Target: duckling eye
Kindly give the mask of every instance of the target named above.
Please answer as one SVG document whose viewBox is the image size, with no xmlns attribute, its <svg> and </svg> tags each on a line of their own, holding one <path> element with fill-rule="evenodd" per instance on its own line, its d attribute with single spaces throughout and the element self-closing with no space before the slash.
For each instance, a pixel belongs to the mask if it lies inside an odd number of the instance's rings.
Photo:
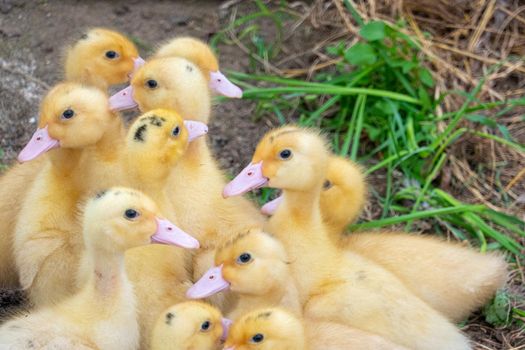
<svg viewBox="0 0 525 350">
<path fill-rule="evenodd" d="M 206 321 L 201 324 L 201 331 L 205 332 L 209 330 L 211 326 L 211 322 L 210 321 Z"/>
<path fill-rule="evenodd" d="M 127 209 L 124 214 L 124 217 L 129 220 L 133 220 L 137 218 L 140 215 L 139 212 L 133 209 Z"/>
<path fill-rule="evenodd" d="M 75 114 L 75 112 L 71 109 L 66 109 L 62 114 L 62 118 L 64 119 L 68 119 L 72 118 Z"/>
<path fill-rule="evenodd" d="M 158 85 L 157 81 L 152 79 L 151 79 L 147 81 L 146 84 L 150 89 L 153 89 L 157 87 Z"/>
<path fill-rule="evenodd" d="M 240 264 L 246 264 L 252 260 L 252 258 L 251 254 L 247 253 L 242 253 L 237 259 L 237 263 Z"/>
<path fill-rule="evenodd" d="M 258 333 L 254 335 L 251 339 L 252 342 L 255 343 L 259 343 L 263 341 L 264 339 L 264 335 L 260 333 Z"/>
<path fill-rule="evenodd" d="M 118 55 L 115 51 L 111 50 L 110 50 L 106 52 L 105 55 L 108 59 L 114 59 L 118 57 Z"/>
<path fill-rule="evenodd" d="M 330 180 L 325 180 L 325 182 L 323 184 L 323 189 L 326 190 L 330 189 L 332 186 L 332 184 Z"/>
<path fill-rule="evenodd" d="M 282 150 L 279 154 L 280 159 L 285 160 L 287 160 L 291 158 L 292 156 L 292 151 L 288 149 L 284 149 L 286 150 Z"/>
<path fill-rule="evenodd" d="M 180 128 L 181 127 L 177 126 L 172 130 L 172 135 L 174 136 L 178 136 L 180 133 Z"/>
</svg>

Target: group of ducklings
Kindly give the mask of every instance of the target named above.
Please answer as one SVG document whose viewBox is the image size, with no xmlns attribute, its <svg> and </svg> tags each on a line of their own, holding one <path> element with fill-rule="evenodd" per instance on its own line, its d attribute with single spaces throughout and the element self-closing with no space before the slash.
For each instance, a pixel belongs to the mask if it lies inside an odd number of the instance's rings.
<svg viewBox="0 0 525 350">
<path fill-rule="evenodd" d="M 214 159 L 204 137 L 211 114 L 211 93 L 240 98 L 243 92 L 220 72 L 216 56 L 206 44 L 194 38 L 175 38 L 162 45 L 147 62 L 140 58 L 134 44 L 117 32 L 95 27 L 67 49 L 65 57 L 65 81 L 54 86 L 42 100 L 37 131 L 19 155 L 19 162 L 0 178 L 0 284 L 5 287 L 21 286 L 27 293 L 33 308 L 29 315 L 20 315 L 0 326 L 0 349 L 263 349 L 470 349 L 468 339 L 453 325 L 487 302 L 506 279 L 506 263 L 501 256 L 479 253 L 464 246 L 433 238 L 392 232 L 343 234 L 345 227 L 359 215 L 366 200 L 366 182 L 361 168 L 348 160 L 331 154 L 324 138 L 315 130 L 288 125 L 268 132 L 258 144 L 250 164 L 228 184 Z M 261 211 L 240 195 L 264 185 L 282 190 L 282 196 L 264 206 Z M 127 128 L 117 111 L 138 107 L 142 113 Z M 130 81 L 130 85 L 108 99 L 108 87 Z"/>
</svg>

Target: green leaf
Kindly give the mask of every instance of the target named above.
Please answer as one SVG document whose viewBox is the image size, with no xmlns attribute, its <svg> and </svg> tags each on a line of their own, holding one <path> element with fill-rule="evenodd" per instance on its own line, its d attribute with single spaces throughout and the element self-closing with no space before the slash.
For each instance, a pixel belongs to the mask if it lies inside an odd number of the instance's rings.
<svg viewBox="0 0 525 350">
<path fill-rule="evenodd" d="M 501 124 L 497 124 L 497 127 L 503 136 L 503 137 L 509 141 L 515 142 L 514 141 L 509 131 L 506 126 L 505 126 Z"/>
<path fill-rule="evenodd" d="M 346 60 L 350 63 L 356 65 L 369 65 L 373 64 L 377 61 L 377 57 L 376 53 L 374 49 L 370 44 L 364 43 L 357 43 L 345 51 L 344 55 Z"/>
<path fill-rule="evenodd" d="M 509 321 L 511 308 L 509 295 L 504 291 L 498 291 L 491 304 L 486 306 L 483 311 L 486 321 L 491 324 L 497 326 L 501 326 L 506 325 Z"/>
<path fill-rule="evenodd" d="M 492 119 L 486 116 L 482 115 L 479 115 L 474 114 L 466 116 L 466 120 L 467 119 L 473 122 L 480 123 L 480 124 L 494 128 L 497 127 L 497 122 Z"/>
<path fill-rule="evenodd" d="M 369 41 L 373 41 L 380 40 L 384 39 L 385 35 L 385 26 L 384 22 L 380 21 L 371 21 L 362 27 L 360 31 L 360 35 L 365 39 Z"/>
<path fill-rule="evenodd" d="M 432 76 L 428 69 L 427 69 L 423 67 L 419 69 L 419 72 L 420 78 L 423 84 L 430 88 L 434 86 L 434 81 Z"/>
</svg>

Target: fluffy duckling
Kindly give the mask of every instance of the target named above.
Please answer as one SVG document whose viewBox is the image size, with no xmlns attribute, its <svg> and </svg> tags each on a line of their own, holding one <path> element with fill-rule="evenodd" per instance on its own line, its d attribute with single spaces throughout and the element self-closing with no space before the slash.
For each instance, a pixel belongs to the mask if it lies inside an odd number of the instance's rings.
<svg viewBox="0 0 525 350">
<path fill-rule="evenodd" d="M 301 306 L 298 299 L 298 293 L 295 282 L 291 276 L 289 268 L 289 261 L 283 246 L 278 240 L 259 230 L 251 231 L 234 237 L 218 248 L 215 253 L 215 266 L 206 272 L 203 277 L 192 286 L 186 294 L 188 298 L 195 299 L 206 298 L 223 290 L 228 289 L 238 296 L 238 301 L 233 310 L 228 310 L 226 314 L 230 318 L 235 318 L 255 308 L 281 306 L 288 308 L 297 314 L 301 314 Z"/>
<path fill-rule="evenodd" d="M 86 196 L 123 182 L 124 174 L 119 164 L 124 136 L 124 129 L 120 117 L 109 110 L 107 96 L 99 89 L 80 85 L 75 83 L 61 83 L 54 87 L 43 99 L 40 111 L 39 127 L 29 142 L 19 155 L 19 161 L 29 161 L 45 153 L 45 160 L 42 168 L 28 189 L 17 220 L 14 237 L 14 253 L 22 287 L 28 290 L 30 299 L 36 306 L 60 300 L 74 292 L 74 279 L 83 245 L 77 216 L 76 203 Z"/>
<path fill-rule="evenodd" d="M 78 293 L 58 304 L 38 310 L 26 317 L 21 317 L 6 323 L 0 329 L 0 345 L 18 349 L 124 349 L 137 349 L 139 337 L 133 288 L 127 278 L 124 267 L 124 252 L 129 249 L 161 240 L 169 239 L 173 234 L 162 222 L 159 211 L 155 203 L 141 192 L 125 188 L 113 188 L 99 194 L 88 202 L 85 208 L 83 218 L 83 236 L 89 268 L 89 279 Z"/>
<path fill-rule="evenodd" d="M 192 62 L 198 66 L 204 74 L 208 81 L 210 88 L 216 93 L 232 98 L 242 98 L 242 90 L 237 86 L 230 82 L 219 70 L 219 64 L 217 58 L 210 47 L 201 40 L 191 37 L 181 37 L 172 39 L 168 42 L 160 47 L 153 57 L 159 58 L 166 57 L 182 57 Z"/>
<path fill-rule="evenodd" d="M 366 202 L 367 190 L 367 186 L 364 174 L 360 166 L 350 160 L 343 157 L 332 155 L 329 159 L 326 171 L 326 179 L 323 183 L 323 189 L 320 199 L 320 204 L 323 221 L 335 241 L 339 241 L 343 232 L 346 231 L 346 227 L 360 215 Z M 264 215 L 273 215 L 282 199 L 282 196 L 265 204 L 261 209 Z"/>
<path fill-rule="evenodd" d="M 352 329 L 339 324 L 326 322 L 303 322 L 294 314 L 282 308 L 273 307 L 254 310 L 235 320 L 231 328 L 223 350 L 244 350 L 257 349 L 264 350 L 268 349 L 293 350 L 323 349 L 328 350 L 354 349 L 367 350 L 407 350 L 407 349 L 387 341 L 382 338 L 356 329 Z"/>
<path fill-rule="evenodd" d="M 302 315 L 302 309 L 299 303 L 295 280 L 291 277 L 290 264 L 282 245 L 278 240 L 263 232 L 255 230 L 235 237 L 216 250 L 215 266 L 190 288 L 187 293 L 188 298 L 204 298 L 227 288 L 238 296 L 238 302 L 233 310 L 228 313 L 228 317 L 235 319 L 257 308 L 279 307 L 284 308 L 298 317 Z M 306 333 L 310 344 L 319 344 L 319 347 L 312 346 L 313 349 L 321 348 L 340 349 L 354 348 L 359 349 L 401 349 L 401 347 L 373 334 L 339 324 L 319 321 L 312 319 L 305 319 Z"/>
<path fill-rule="evenodd" d="M 96 86 L 103 90 L 107 90 L 110 85 L 114 85 L 126 83 L 129 79 L 134 70 L 144 63 L 143 59 L 139 57 L 138 52 L 135 46 L 130 40 L 120 33 L 110 30 L 102 28 L 93 28 L 83 35 L 81 40 L 66 49 L 65 64 L 65 80 L 78 82 L 92 86 Z"/>
<path fill-rule="evenodd" d="M 222 341 L 226 338 L 231 321 L 222 317 L 221 312 L 216 308 L 206 303 L 190 301 L 174 305 L 162 312 L 155 325 L 150 350 L 215 350 L 219 348 Z"/>
<path fill-rule="evenodd" d="M 183 121 L 182 117 L 174 111 L 159 109 L 148 112 L 136 119 L 130 127 L 127 135 L 124 156 L 125 167 L 131 184 L 146 193 L 158 203 L 161 211 L 171 222 L 177 223 L 174 209 L 166 194 L 167 181 L 176 163 L 186 151 L 189 141 L 205 134 L 207 130 L 205 124 L 192 121 Z M 141 348 L 148 348 L 154 324 L 161 312 L 169 306 L 185 300 L 184 293 L 190 280 L 189 268 L 190 256 L 186 251 L 177 247 L 162 245 L 151 245 L 130 250 L 126 254 L 126 269 L 137 293 L 141 332 Z M 187 236 L 186 248 L 195 248 L 199 247 L 199 241 Z"/>
<path fill-rule="evenodd" d="M 503 258 L 492 254 L 481 254 L 463 246 L 443 241 L 434 237 L 410 235 L 405 233 L 354 233 L 350 235 L 341 234 L 349 223 L 357 217 L 364 205 L 366 194 L 366 183 L 361 169 L 350 161 L 340 157 L 331 156 L 328 163 L 327 176 L 320 199 L 320 206 L 323 220 L 332 238 L 340 247 L 351 250 L 377 263 L 398 277 L 411 291 L 428 304 L 454 322 L 459 322 L 465 319 L 470 313 L 488 302 L 498 289 L 505 284 L 507 273 L 507 267 Z M 264 206 L 262 210 L 271 214 L 277 209 L 278 201 L 282 201 L 282 196 Z"/>
<path fill-rule="evenodd" d="M 283 190 L 283 201 L 266 226 L 266 230 L 276 236 L 283 243 L 290 258 L 292 273 L 298 284 L 301 302 L 304 306 L 305 317 L 330 322 L 336 322 L 380 335 L 396 343 L 410 348 L 425 349 L 469 349 L 468 340 L 440 314 L 416 297 L 393 275 L 367 259 L 348 250 L 341 250 L 331 241 L 322 221 L 319 203 L 329 155 L 327 143 L 316 131 L 288 126 L 268 132 L 257 146 L 252 163 L 224 188 L 224 196 L 237 195 L 265 185 Z"/>
<path fill-rule="evenodd" d="M 224 350 L 250 350 L 254 349 L 265 350 L 271 350 L 275 349 L 284 350 L 308 350 L 303 323 L 295 315 L 280 308 L 261 308 L 248 313 L 238 319 L 236 319 L 230 328 L 228 336 L 225 343 Z"/>
</svg>

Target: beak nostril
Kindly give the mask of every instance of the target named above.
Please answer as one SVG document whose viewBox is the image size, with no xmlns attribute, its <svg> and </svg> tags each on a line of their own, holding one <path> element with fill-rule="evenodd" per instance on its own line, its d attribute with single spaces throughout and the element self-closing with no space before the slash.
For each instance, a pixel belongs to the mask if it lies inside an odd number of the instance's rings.
<svg viewBox="0 0 525 350">
<path fill-rule="evenodd" d="M 36 140 L 39 141 L 41 140 L 41 137 L 37 137 Z"/>
<path fill-rule="evenodd" d="M 212 276 L 209 277 L 210 280 L 212 280 L 216 277 L 212 275 Z"/>
<path fill-rule="evenodd" d="M 253 171 L 252 173 L 251 171 L 247 173 L 248 176 L 252 176 L 253 175 Z"/>
</svg>

